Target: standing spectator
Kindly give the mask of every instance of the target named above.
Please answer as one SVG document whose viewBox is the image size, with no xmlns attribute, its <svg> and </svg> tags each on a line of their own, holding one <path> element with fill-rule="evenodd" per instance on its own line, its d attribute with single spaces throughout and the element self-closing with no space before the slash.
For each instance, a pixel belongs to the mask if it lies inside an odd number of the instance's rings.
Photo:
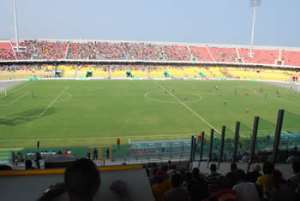
<svg viewBox="0 0 300 201">
<path fill-rule="evenodd" d="M 25 170 L 33 169 L 32 168 L 32 161 L 28 158 L 26 156 L 25 161 Z"/>
<path fill-rule="evenodd" d="M 188 190 L 190 194 L 191 198 L 191 201 L 200 201 L 208 197 L 209 193 L 208 192 L 208 184 L 204 178 L 204 177 L 202 174 L 201 176 L 198 168 L 194 168 L 192 171 L 192 177 L 188 183 Z"/>
<path fill-rule="evenodd" d="M 36 152 L 35 157 L 36 168 L 39 169 L 40 169 L 40 161 L 42 158 L 40 152 Z"/>
<path fill-rule="evenodd" d="M 246 176 L 244 173 L 240 172 L 240 175 L 236 178 L 238 178 L 237 184 L 233 186 L 233 190 L 236 192 L 237 200 L 238 201 L 260 201 L 259 193 L 258 192 L 255 184 L 251 182 L 247 182 L 246 180 Z"/>
<path fill-rule="evenodd" d="M 216 164 L 211 164 L 210 167 L 210 171 L 211 173 L 207 176 L 207 180 L 210 193 L 211 192 L 217 191 L 220 186 L 223 179 L 223 175 L 217 172 L 217 168 Z"/>
<path fill-rule="evenodd" d="M 110 156 L 110 151 L 108 147 L 106 150 L 106 159 L 108 160 Z"/>
<path fill-rule="evenodd" d="M 19 162 L 23 162 L 24 160 L 23 154 L 21 152 L 17 152 L 17 161 Z"/>
<path fill-rule="evenodd" d="M 168 168 L 171 169 L 172 164 L 171 160 L 168 160 Z"/>
<path fill-rule="evenodd" d="M 272 188 L 273 178 L 272 174 L 274 169 L 274 165 L 273 164 L 269 162 L 265 162 L 263 165 L 263 171 L 264 175 L 260 176 L 257 180 L 256 183 L 259 189 L 262 193 L 264 198 L 267 199 L 269 199 Z"/>
<path fill-rule="evenodd" d="M 171 182 L 172 188 L 164 194 L 165 199 L 163 200 L 168 201 L 189 201 L 189 195 L 187 191 L 187 190 L 182 187 L 182 180 L 181 175 L 177 174 L 174 174 L 171 179 Z"/>
<path fill-rule="evenodd" d="M 91 152 L 89 150 L 87 153 L 87 159 L 91 159 Z"/>
<path fill-rule="evenodd" d="M 17 157 L 14 151 L 12 153 L 12 164 L 16 166 L 18 165 Z"/>
<path fill-rule="evenodd" d="M 98 160 L 98 149 L 96 148 L 94 148 L 93 153 L 93 160 Z"/>
<path fill-rule="evenodd" d="M 117 146 L 119 150 L 120 148 L 121 141 L 120 138 L 117 138 Z"/>
</svg>

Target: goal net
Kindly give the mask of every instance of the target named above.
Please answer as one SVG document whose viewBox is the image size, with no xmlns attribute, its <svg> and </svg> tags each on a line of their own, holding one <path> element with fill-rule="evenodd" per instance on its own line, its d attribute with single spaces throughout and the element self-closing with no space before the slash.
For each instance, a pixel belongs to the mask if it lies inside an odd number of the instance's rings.
<svg viewBox="0 0 300 201">
<path fill-rule="evenodd" d="M 7 89 L 5 88 L 0 88 L 0 97 L 6 97 L 7 95 Z"/>
</svg>

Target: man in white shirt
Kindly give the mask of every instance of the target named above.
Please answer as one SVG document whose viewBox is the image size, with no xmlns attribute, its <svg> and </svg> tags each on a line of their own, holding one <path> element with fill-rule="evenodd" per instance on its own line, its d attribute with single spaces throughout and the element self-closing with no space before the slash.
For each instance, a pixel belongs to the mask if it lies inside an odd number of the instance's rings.
<svg viewBox="0 0 300 201">
<path fill-rule="evenodd" d="M 233 186 L 232 190 L 233 189 L 236 193 L 237 199 L 237 201 L 260 201 L 260 198 L 255 184 L 250 182 L 246 181 L 246 176 L 245 174 L 241 174 L 239 178 L 239 180 L 237 184 Z"/>
</svg>

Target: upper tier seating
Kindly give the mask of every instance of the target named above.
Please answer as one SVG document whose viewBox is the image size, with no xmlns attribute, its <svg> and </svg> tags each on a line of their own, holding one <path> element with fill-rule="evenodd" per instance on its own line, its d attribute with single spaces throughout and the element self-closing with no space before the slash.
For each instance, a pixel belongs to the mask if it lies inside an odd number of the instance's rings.
<svg viewBox="0 0 300 201">
<path fill-rule="evenodd" d="M 235 62 L 237 58 L 237 56 L 235 48 L 225 48 L 213 47 L 209 47 L 210 51 L 214 59 L 219 62 Z"/>
<path fill-rule="evenodd" d="M 163 47 L 163 50 L 166 55 L 168 60 L 175 61 L 177 60 L 182 61 L 189 61 L 191 57 L 190 53 L 189 52 L 188 47 L 183 45 L 175 45 L 167 46 L 167 45 Z"/>
<path fill-rule="evenodd" d="M 284 50 L 282 54 L 283 56 L 283 60 L 285 65 L 300 66 L 300 51 L 288 51 Z"/>
<path fill-rule="evenodd" d="M 191 52 L 192 55 L 195 60 L 200 61 L 213 61 L 213 60 L 209 54 L 208 50 L 207 52 L 207 47 L 194 46 L 190 46 Z"/>
<path fill-rule="evenodd" d="M 10 43 L 11 42 L 0 42 L 0 59 L 3 60 L 14 60 L 15 58 L 14 51 L 13 53 L 12 47 Z"/>
<path fill-rule="evenodd" d="M 277 48 L 259 48 L 255 47 L 251 56 L 249 48 L 243 47 L 219 47 L 215 45 L 211 46 L 205 45 L 199 46 L 197 45 L 157 43 L 141 42 L 120 42 L 98 41 L 58 41 L 36 40 L 25 40 L 19 42 L 20 51 L 16 51 L 15 42 L 5 41 L 0 42 L 0 60 L 60 60 L 64 59 L 79 60 L 121 60 L 160 61 L 180 61 L 189 62 L 193 61 L 202 62 L 214 62 L 241 63 L 250 64 L 281 65 L 300 66 L 300 49 L 289 50 Z"/>
<path fill-rule="evenodd" d="M 252 53 L 252 57 L 250 54 L 250 50 L 245 48 L 240 48 L 242 49 L 239 49 L 240 56 L 243 62 L 248 63 L 268 64 L 275 64 L 277 59 L 279 59 L 279 51 L 277 50 L 259 49 L 254 49 Z"/>
</svg>

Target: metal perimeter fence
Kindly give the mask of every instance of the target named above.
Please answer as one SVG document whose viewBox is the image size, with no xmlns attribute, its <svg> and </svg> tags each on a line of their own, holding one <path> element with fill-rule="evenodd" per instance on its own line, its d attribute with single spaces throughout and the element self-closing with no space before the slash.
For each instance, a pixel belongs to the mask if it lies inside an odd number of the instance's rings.
<svg viewBox="0 0 300 201">
<path fill-rule="evenodd" d="M 16 155 L 20 153 L 25 157 L 34 157 L 34 153 L 42 150 L 46 156 L 50 151 L 52 155 L 60 154 L 71 153 L 77 157 L 90 157 L 102 161 L 107 161 L 119 163 L 133 163 L 140 162 L 142 163 L 166 161 L 170 160 L 175 161 L 209 161 L 207 162 L 215 161 L 220 163 L 224 161 L 242 161 L 252 163 L 266 160 L 270 160 L 275 163 L 278 162 L 285 162 L 293 155 L 300 155 L 299 149 L 300 143 L 300 115 L 299 115 L 279 109 L 276 122 L 270 122 L 257 116 L 254 119 L 252 129 L 240 122 L 236 122 L 235 129 L 229 129 L 223 126 L 220 134 L 216 135 L 216 131 L 212 129 L 208 134 L 204 132 L 196 136 L 175 136 L 167 138 L 154 138 L 144 139 L 140 137 L 127 139 L 127 143 L 118 143 L 118 138 L 114 139 L 116 143 L 101 144 L 101 146 L 79 147 L 61 148 L 25 149 L 21 151 L 11 152 Z M 94 157 L 96 149 L 97 157 Z"/>
</svg>

